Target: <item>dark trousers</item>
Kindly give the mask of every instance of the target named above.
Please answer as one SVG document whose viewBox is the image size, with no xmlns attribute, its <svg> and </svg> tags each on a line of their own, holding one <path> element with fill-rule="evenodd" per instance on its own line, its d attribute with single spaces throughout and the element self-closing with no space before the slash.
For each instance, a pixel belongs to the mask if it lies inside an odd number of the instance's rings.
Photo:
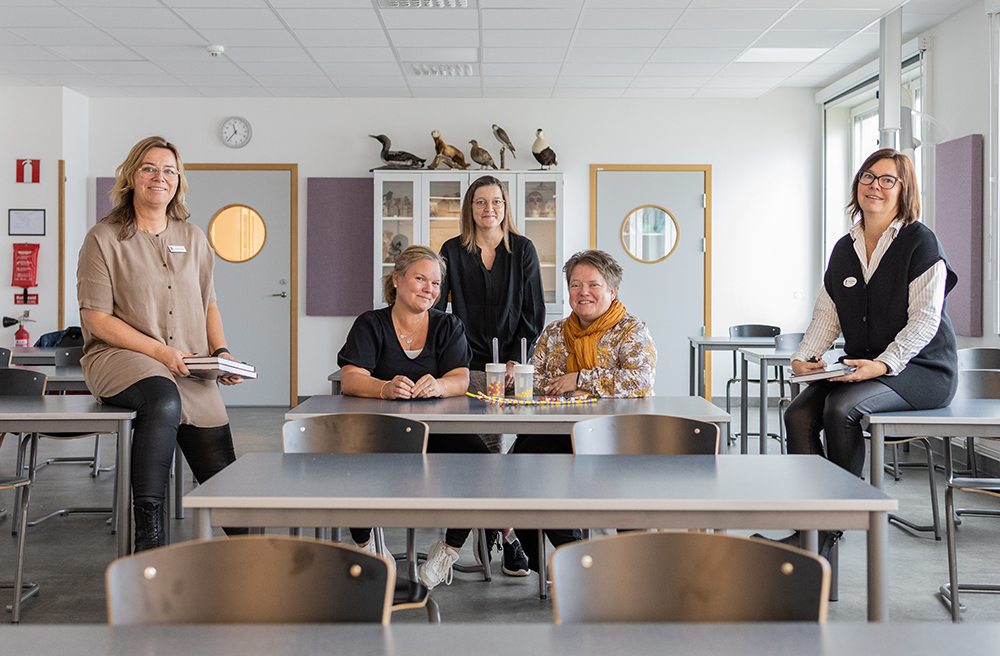
<svg viewBox="0 0 1000 656">
<path fill-rule="evenodd" d="M 519 435 L 510 451 L 511 454 L 522 454 L 526 453 L 543 454 L 573 454 L 571 437 L 567 435 Z M 518 528 L 514 530 L 519 537 L 531 570 L 539 572 L 539 542 L 537 538 L 537 529 L 528 529 Z M 549 529 L 544 531 L 545 535 L 553 545 L 557 547 L 566 543 L 582 540 L 582 529 Z"/>
<path fill-rule="evenodd" d="M 431 434 L 428 439 L 427 453 L 480 453 L 489 454 L 490 450 L 478 435 L 466 434 Z M 456 550 L 460 550 L 469 536 L 471 529 L 448 529 L 445 538 L 446 544 Z M 352 538 L 356 544 L 364 544 L 371 538 L 371 528 L 350 528 Z"/>
<path fill-rule="evenodd" d="M 861 477 L 865 460 L 865 444 L 860 422 L 864 415 L 873 413 L 912 410 L 912 406 L 888 386 L 873 379 L 855 383 L 820 381 L 809 384 L 789 405 L 784 416 L 787 439 L 787 451 L 791 454 L 819 454 L 855 475 Z M 826 432 L 826 450 L 820 437 L 821 430 Z"/>
</svg>

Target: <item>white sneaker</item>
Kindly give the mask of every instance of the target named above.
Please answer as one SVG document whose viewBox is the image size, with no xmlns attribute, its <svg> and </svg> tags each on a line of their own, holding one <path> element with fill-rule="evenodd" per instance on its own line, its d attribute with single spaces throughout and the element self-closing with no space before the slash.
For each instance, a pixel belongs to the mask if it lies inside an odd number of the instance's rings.
<svg viewBox="0 0 1000 656">
<path fill-rule="evenodd" d="M 368 553 L 372 555 L 378 555 L 376 549 L 376 542 L 372 536 L 365 545 L 356 545 L 357 548 L 364 552 Z"/>
<path fill-rule="evenodd" d="M 420 565 L 418 569 L 418 581 L 427 588 L 432 589 L 442 582 L 449 586 L 452 582 L 453 572 L 452 566 L 459 558 L 458 554 L 450 549 L 443 540 L 439 540 L 429 549 L 426 562 Z"/>
</svg>

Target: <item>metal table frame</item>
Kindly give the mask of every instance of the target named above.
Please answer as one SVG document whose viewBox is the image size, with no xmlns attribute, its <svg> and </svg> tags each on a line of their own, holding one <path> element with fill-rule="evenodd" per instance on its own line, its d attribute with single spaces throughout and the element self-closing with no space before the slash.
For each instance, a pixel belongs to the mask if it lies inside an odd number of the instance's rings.
<svg viewBox="0 0 1000 656">
<path fill-rule="evenodd" d="M 714 350 L 735 351 L 741 348 L 765 348 L 774 346 L 774 337 L 739 337 L 717 336 L 689 336 L 689 395 L 710 398 L 710 393 L 706 395 L 705 382 L 705 352 Z"/>
</svg>

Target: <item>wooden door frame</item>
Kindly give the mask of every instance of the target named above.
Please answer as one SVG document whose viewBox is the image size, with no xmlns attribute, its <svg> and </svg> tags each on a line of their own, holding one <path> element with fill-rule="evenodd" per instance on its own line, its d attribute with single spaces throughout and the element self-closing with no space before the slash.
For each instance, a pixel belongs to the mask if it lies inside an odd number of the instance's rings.
<svg viewBox="0 0 1000 656">
<path fill-rule="evenodd" d="M 705 201 L 704 233 L 705 237 L 704 280 L 705 289 L 704 298 L 703 319 L 706 335 L 712 335 L 711 319 L 712 265 L 712 236 L 711 227 L 712 205 L 712 165 L 634 165 L 590 164 L 590 248 L 597 248 L 597 175 L 599 171 L 700 171 L 704 174 Z M 710 401 L 711 379 L 711 351 L 705 351 L 705 382 L 706 396 Z"/>
<path fill-rule="evenodd" d="M 297 331 L 298 319 L 298 251 L 297 238 L 298 216 L 298 165 L 294 163 L 257 164 L 209 163 L 184 163 L 185 170 L 201 171 L 287 171 L 290 175 L 290 315 L 290 375 L 289 408 L 298 405 L 297 389 L 298 365 Z"/>
</svg>

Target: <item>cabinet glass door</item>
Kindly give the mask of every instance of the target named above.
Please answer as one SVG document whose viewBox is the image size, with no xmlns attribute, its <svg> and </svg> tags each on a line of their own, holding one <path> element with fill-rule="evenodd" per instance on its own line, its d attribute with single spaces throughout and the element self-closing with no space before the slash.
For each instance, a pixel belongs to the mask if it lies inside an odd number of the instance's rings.
<svg viewBox="0 0 1000 656">
<path fill-rule="evenodd" d="M 557 222 L 559 202 L 557 180 L 537 180 L 529 178 L 524 181 L 522 198 L 523 200 L 524 234 L 533 242 L 540 261 L 543 289 L 546 303 L 556 303 L 560 294 L 557 294 L 561 282 L 560 273 L 562 264 L 558 247 L 558 237 Z"/>
<path fill-rule="evenodd" d="M 382 245 L 380 262 L 381 266 L 380 276 L 391 272 L 397 257 L 408 246 L 414 242 L 415 233 L 414 212 L 415 185 L 413 180 L 395 179 L 381 179 L 381 207 Z"/>
<path fill-rule="evenodd" d="M 430 248 L 437 252 L 447 240 L 460 234 L 460 222 L 462 197 L 466 188 L 467 175 L 463 174 L 461 178 L 441 179 L 428 179 L 427 194 L 428 237 L 427 243 Z"/>
</svg>

